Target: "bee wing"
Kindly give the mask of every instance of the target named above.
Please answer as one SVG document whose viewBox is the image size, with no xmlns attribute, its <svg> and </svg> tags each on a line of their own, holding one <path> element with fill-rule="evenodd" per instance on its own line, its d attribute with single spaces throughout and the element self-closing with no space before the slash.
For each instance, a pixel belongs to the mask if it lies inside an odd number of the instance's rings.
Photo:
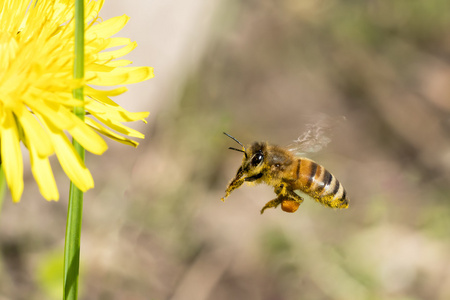
<svg viewBox="0 0 450 300">
<path fill-rule="evenodd" d="M 315 123 L 307 124 L 306 127 L 306 131 L 295 140 L 288 147 L 289 151 L 293 152 L 297 156 L 301 156 L 307 153 L 312 153 L 317 152 L 321 150 L 326 147 L 331 140 L 330 138 L 332 129 L 340 122 L 345 120 L 345 117 L 341 117 L 337 120 L 333 120 L 328 117 L 323 117 L 318 119 Z"/>
</svg>

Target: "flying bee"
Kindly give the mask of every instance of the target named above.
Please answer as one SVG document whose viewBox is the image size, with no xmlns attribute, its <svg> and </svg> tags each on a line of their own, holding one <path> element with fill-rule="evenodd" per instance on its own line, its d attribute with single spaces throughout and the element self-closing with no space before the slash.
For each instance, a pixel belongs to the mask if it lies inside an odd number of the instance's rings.
<svg viewBox="0 0 450 300">
<path fill-rule="evenodd" d="M 289 149 L 269 144 L 265 142 L 255 142 L 246 148 L 235 138 L 226 133 L 223 133 L 238 143 L 243 148 L 241 149 L 230 147 L 229 149 L 244 153 L 242 164 L 238 170 L 236 175 L 229 184 L 225 192 L 225 196 L 220 200 L 225 201 L 232 191 L 240 187 L 244 182 L 251 183 L 265 183 L 273 187 L 277 197 L 271 201 L 267 202 L 261 210 L 261 215 L 268 208 L 275 208 L 281 204 L 282 211 L 291 212 L 295 212 L 303 201 L 303 198 L 295 191 L 300 191 L 310 196 L 323 205 L 333 208 L 348 208 L 349 202 L 344 188 L 336 178 L 336 177 L 319 164 L 309 159 L 303 157 L 299 157 L 296 153 L 299 147 L 294 147 Z M 309 143 L 307 134 L 295 141 L 300 145 Z M 322 139 L 322 144 L 328 143 L 330 139 Z"/>
</svg>

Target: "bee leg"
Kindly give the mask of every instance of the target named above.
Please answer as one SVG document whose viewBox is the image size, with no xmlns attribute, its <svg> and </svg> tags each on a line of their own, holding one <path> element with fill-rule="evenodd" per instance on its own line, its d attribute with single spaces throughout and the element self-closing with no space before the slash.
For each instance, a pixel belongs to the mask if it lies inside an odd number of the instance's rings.
<svg viewBox="0 0 450 300">
<path fill-rule="evenodd" d="M 281 203 L 283 211 L 290 212 L 295 212 L 303 201 L 303 198 L 301 197 L 293 191 L 287 188 L 286 184 L 282 183 L 273 189 L 278 196 L 276 199 L 270 201 L 262 208 L 261 213 L 262 215 L 265 209 L 274 207 L 275 209 Z"/>
<path fill-rule="evenodd" d="M 240 187 L 245 181 L 245 179 L 243 178 L 235 178 L 235 179 L 231 181 L 227 188 L 225 192 L 225 196 L 222 198 L 221 199 L 223 202 L 229 196 L 232 191 Z"/>
<path fill-rule="evenodd" d="M 280 204 L 281 204 L 284 199 L 283 195 L 278 197 L 266 203 L 264 207 L 262 208 L 260 213 L 263 214 L 265 209 L 270 208 L 275 208 Z"/>
<path fill-rule="evenodd" d="M 274 188 L 275 193 L 279 196 L 278 197 L 266 203 L 264 207 L 262 208 L 260 213 L 263 214 L 266 209 L 269 208 L 275 208 L 285 200 L 286 200 L 285 194 L 286 192 L 286 188 L 285 184 L 280 184 Z"/>
</svg>

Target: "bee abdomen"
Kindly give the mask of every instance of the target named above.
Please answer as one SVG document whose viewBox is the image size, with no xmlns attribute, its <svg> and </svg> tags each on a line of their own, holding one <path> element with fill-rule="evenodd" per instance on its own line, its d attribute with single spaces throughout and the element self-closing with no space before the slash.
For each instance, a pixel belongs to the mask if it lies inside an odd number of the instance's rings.
<svg viewBox="0 0 450 300">
<path fill-rule="evenodd" d="M 346 192 L 344 188 L 336 178 L 331 174 L 332 179 L 329 184 L 325 186 L 323 190 L 319 196 L 317 200 L 321 203 L 328 206 L 335 208 L 348 208 L 348 200 L 346 197 Z"/>
<path fill-rule="evenodd" d="M 308 159 L 303 158 L 298 160 L 297 179 L 302 187 L 302 190 L 324 205 L 335 208 L 348 208 L 348 200 L 346 197 L 346 192 L 344 188 L 336 178 L 336 177 L 322 166 Z"/>
</svg>

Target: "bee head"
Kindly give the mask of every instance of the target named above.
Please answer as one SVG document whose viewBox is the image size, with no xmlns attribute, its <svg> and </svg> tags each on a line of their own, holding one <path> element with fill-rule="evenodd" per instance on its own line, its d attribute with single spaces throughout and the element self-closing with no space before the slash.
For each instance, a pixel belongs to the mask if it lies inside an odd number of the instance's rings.
<svg viewBox="0 0 450 300">
<path fill-rule="evenodd" d="M 244 153 L 244 156 L 242 164 L 237 173 L 236 178 L 242 178 L 246 181 L 254 181 L 262 177 L 262 173 L 263 163 L 266 157 L 267 145 L 266 143 L 258 142 L 254 143 L 247 149 L 235 138 L 226 133 L 223 133 L 241 145 L 242 149 L 232 148 L 234 147 L 229 147 L 229 149 Z"/>
<path fill-rule="evenodd" d="M 246 152 L 246 156 L 244 158 L 243 163 L 243 167 L 245 164 L 247 170 L 258 168 L 264 162 L 266 154 L 267 146 L 267 144 L 262 142 L 254 142 Z"/>
</svg>

